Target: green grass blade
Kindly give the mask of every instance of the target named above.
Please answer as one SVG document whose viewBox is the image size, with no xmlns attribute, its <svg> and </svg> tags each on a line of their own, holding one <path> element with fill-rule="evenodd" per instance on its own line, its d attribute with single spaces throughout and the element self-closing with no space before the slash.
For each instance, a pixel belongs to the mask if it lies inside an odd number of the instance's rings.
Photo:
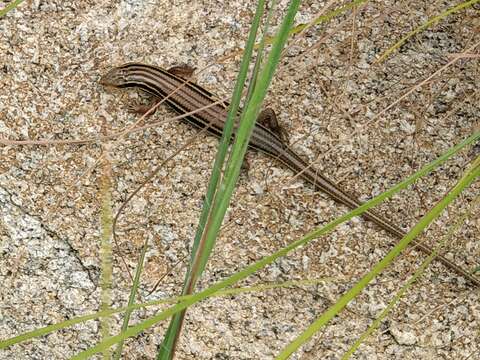
<svg viewBox="0 0 480 360">
<path fill-rule="evenodd" d="M 263 30 L 263 35 L 261 38 L 260 43 L 256 46 L 257 54 L 251 78 L 249 82 L 249 87 L 246 98 L 245 103 L 249 103 L 255 87 L 257 83 L 258 75 L 261 67 L 266 41 L 274 11 L 277 5 L 277 0 L 272 0 L 272 2 L 270 5 L 270 9 L 267 15 L 267 18 L 265 22 L 265 26 Z"/>
<path fill-rule="evenodd" d="M 135 297 L 137 293 L 140 281 L 141 274 L 143 270 L 145 255 L 148 248 L 148 240 L 146 240 L 142 249 L 139 259 L 137 263 L 137 267 L 135 275 L 130 293 L 129 298 L 127 309 L 125 312 L 124 318 L 121 330 L 121 332 L 125 332 L 128 327 L 129 322 L 131 314 L 134 310 L 133 306 L 135 302 Z M 123 339 L 118 345 L 115 351 L 113 358 L 116 360 L 120 359 L 123 347 Z"/>
<path fill-rule="evenodd" d="M 324 22 L 328 21 L 337 16 L 357 6 L 367 2 L 368 0 L 354 0 L 354 1 L 329 12 L 327 14 L 319 16 L 308 23 L 304 24 L 300 24 L 294 27 L 291 31 L 291 35 L 299 33 L 313 26 L 318 25 Z"/>
<path fill-rule="evenodd" d="M 16 0 L 14 1 L 13 1 L 7 5 L 2 9 L 0 11 L 0 18 L 7 14 L 10 11 L 14 9 L 21 4 L 24 0 Z"/>
<path fill-rule="evenodd" d="M 395 247 L 362 278 L 334 304 L 328 309 L 312 324 L 283 350 L 276 359 L 280 360 L 286 359 L 301 346 L 307 342 L 310 338 L 324 326 L 335 316 L 341 312 L 350 301 L 351 301 L 378 275 L 407 247 L 410 242 L 419 234 L 467 187 L 480 175 L 480 156 L 472 166 L 446 196 L 433 207 L 400 241 Z"/>
<path fill-rule="evenodd" d="M 234 125 L 234 121 L 238 113 L 240 103 L 243 90 L 247 76 L 249 64 L 251 59 L 261 17 L 263 16 L 264 0 L 260 0 L 257 7 L 245 48 L 244 56 L 242 60 L 232 96 L 224 129 L 219 145 L 208 187 L 204 205 L 197 230 L 192 250 L 191 260 L 193 261 L 200 239 L 205 227 L 206 222 L 221 173 L 228 148 L 233 133 Z"/>
<path fill-rule="evenodd" d="M 391 47 L 384 52 L 375 62 L 379 63 L 383 61 L 391 54 L 399 48 L 409 39 L 420 32 L 430 27 L 444 19 L 446 17 L 454 13 L 464 9 L 472 6 L 480 1 L 480 0 L 471 0 L 459 4 L 445 11 L 440 14 L 429 19 L 429 20 L 406 35 Z"/>
<path fill-rule="evenodd" d="M 257 5 L 256 11 L 253 19 L 246 45 L 239 72 L 235 85 L 225 125 L 219 145 L 212 172 L 209 182 L 203 208 L 192 248 L 191 258 L 185 279 L 182 294 L 187 294 L 192 286 L 200 276 L 202 272 L 194 271 L 192 274 L 192 267 L 199 254 L 200 241 L 205 228 L 217 188 L 230 141 L 233 133 L 235 119 L 238 113 L 240 103 L 243 90 L 247 76 L 249 63 L 250 63 L 260 22 L 263 15 L 265 5 L 264 0 L 260 0 Z M 169 359 L 172 355 L 176 340 L 178 338 L 185 313 L 183 312 L 172 318 L 159 351 L 157 359 Z"/>
<path fill-rule="evenodd" d="M 78 324 L 104 317 L 109 317 L 115 314 L 127 311 L 131 311 L 148 307 L 169 304 L 173 304 L 190 299 L 192 295 L 185 295 L 181 296 L 151 301 L 145 303 L 133 304 L 126 307 L 119 308 L 106 311 L 100 311 L 95 313 L 74 318 L 31 331 L 2 341 L 0 341 L 0 350 L 13 345 L 28 341 L 28 340 L 46 335 L 53 332 Z M 294 281 L 289 281 L 278 283 L 273 283 L 261 284 L 248 287 L 233 288 L 217 291 L 212 297 L 232 296 L 252 292 L 259 292 L 273 289 L 297 286 L 306 286 L 317 285 L 320 283 L 332 282 L 339 279 L 329 277 Z"/>
<path fill-rule="evenodd" d="M 434 259 L 441 248 L 445 245 L 448 240 L 465 222 L 472 212 L 480 203 L 480 196 L 477 196 L 470 206 L 469 210 L 464 213 L 456 223 L 455 225 L 451 227 L 446 235 L 445 235 L 443 240 L 422 263 L 418 269 L 415 272 L 395 295 L 394 297 L 387 306 L 372 323 L 368 328 L 355 342 L 346 353 L 342 356 L 342 360 L 346 360 L 350 358 L 367 337 L 371 335 L 381 324 L 381 323 L 415 281 L 421 276 Z"/>
<path fill-rule="evenodd" d="M 273 75 L 280 58 L 281 52 L 285 44 L 299 4 L 299 0 L 295 0 L 291 2 L 268 57 L 267 61 L 259 76 L 257 85 L 253 91 L 250 102 L 245 105 L 243 120 L 240 124 L 237 132 L 235 142 L 232 149 L 230 158 L 226 168 L 224 180 L 220 187 L 218 196 L 214 205 L 210 224 L 205 235 L 207 247 L 213 244 L 213 240 L 217 235 L 219 230 L 228 206 L 237 180 L 239 175 L 241 166 L 248 144 L 251 133 Z M 202 271 L 206 264 L 208 258 L 202 258 L 197 268 Z"/>
</svg>

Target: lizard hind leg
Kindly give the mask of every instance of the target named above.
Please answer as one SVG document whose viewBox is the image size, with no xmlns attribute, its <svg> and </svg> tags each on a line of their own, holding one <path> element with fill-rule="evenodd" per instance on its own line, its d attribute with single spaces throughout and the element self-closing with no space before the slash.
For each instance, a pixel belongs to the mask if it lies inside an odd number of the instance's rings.
<svg viewBox="0 0 480 360">
<path fill-rule="evenodd" d="M 276 114 L 274 110 L 270 108 L 266 108 L 262 110 L 257 119 L 257 123 L 258 123 L 268 129 L 280 138 L 284 143 L 288 143 L 289 141 L 288 135 L 286 131 L 281 126 L 278 121 Z"/>
</svg>

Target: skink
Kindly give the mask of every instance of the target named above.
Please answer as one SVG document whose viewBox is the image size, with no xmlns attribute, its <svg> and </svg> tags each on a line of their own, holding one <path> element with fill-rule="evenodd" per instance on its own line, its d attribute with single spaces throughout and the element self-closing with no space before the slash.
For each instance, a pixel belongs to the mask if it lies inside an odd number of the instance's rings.
<svg viewBox="0 0 480 360">
<path fill-rule="evenodd" d="M 210 92 L 196 84 L 185 79 L 179 67 L 168 70 L 155 66 L 138 63 L 129 63 L 113 68 L 100 79 L 101 85 L 122 88 L 139 88 L 159 99 L 164 99 L 168 105 L 180 114 L 190 113 L 202 109 L 184 118 L 189 123 L 200 128 L 207 128 L 207 131 L 219 137 L 221 136 L 227 114 L 226 106 L 220 103 L 213 105 L 215 98 Z M 295 173 L 300 175 L 317 189 L 327 194 L 337 201 L 351 208 L 356 208 L 362 204 L 359 200 L 342 190 L 335 184 L 309 165 L 284 142 L 278 132 L 264 125 L 257 120 L 248 145 L 278 160 L 289 168 Z M 401 238 L 405 235 L 404 231 L 373 211 L 369 210 L 363 213 L 363 217 L 373 222 L 394 236 Z M 467 279 L 476 286 L 480 286 L 480 280 L 440 254 L 436 258 L 446 266 Z M 270 120 L 274 124 L 276 119 L 272 110 L 266 110 L 259 116 L 264 120 Z M 433 249 L 415 240 L 412 244 L 426 254 L 431 254 Z"/>
</svg>

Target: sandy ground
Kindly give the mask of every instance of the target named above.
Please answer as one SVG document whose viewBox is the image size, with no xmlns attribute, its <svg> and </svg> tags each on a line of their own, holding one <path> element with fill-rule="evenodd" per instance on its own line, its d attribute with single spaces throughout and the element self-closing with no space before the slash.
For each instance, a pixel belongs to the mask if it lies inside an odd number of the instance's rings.
<svg viewBox="0 0 480 360">
<path fill-rule="evenodd" d="M 372 2 L 324 25 L 313 27 L 287 50 L 265 102 L 277 112 L 294 148 L 347 190 L 366 200 L 400 181 L 478 129 L 480 69 L 478 55 L 457 60 L 385 112 L 381 112 L 464 50 L 477 53 L 480 39 L 478 9 L 462 11 L 415 37 L 381 65 L 372 64 L 379 54 L 412 29 L 456 2 Z M 232 91 L 240 57 L 221 60 L 243 46 L 254 10 L 254 2 L 192 1 L 34 1 L 27 1 L 0 20 L 0 138 L 12 140 L 73 140 L 94 138 L 123 129 L 139 117 L 128 112 L 128 105 L 139 98 L 138 93 L 106 92 L 96 81 L 111 67 L 131 60 L 167 67 L 184 63 L 206 71 L 196 75 L 197 82 L 223 97 Z M 99 176 L 98 157 L 108 149 L 112 163 L 115 210 L 151 171 L 198 132 L 185 124 L 167 122 L 117 141 L 79 145 L 45 146 L 1 146 L 0 181 L 0 270 L 1 282 L 0 339 L 99 310 Z M 355 219 L 244 281 L 242 285 L 301 279 L 333 278 L 318 285 L 257 292 L 206 301 L 189 310 L 178 350 L 177 359 L 269 359 L 274 357 L 390 249 L 395 239 L 366 221 Z M 146 296 L 164 272 L 189 253 L 218 140 L 201 134 L 193 145 L 165 165 L 155 179 L 133 200 L 118 224 L 119 246 L 114 248 L 113 306 L 125 306 L 131 284 L 123 261 L 132 272 L 143 243 L 148 237 L 150 244 L 140 292 L 144 301 L 178 295 L 185 269 L 185 261 L 171 272 L 151 295 Z M 297 178 L 290 184 L 292 173 L 260 153 L 248 153 L 249 171 L 242 174 L 227 219 L 232 223 L 222 234 L 200 287 L 205 288 L 347 211 L 343 207 Z M 480 295 L 461 278 L 435 262 L 355 354 L 354 359 L 480 359 Z M 294 359 L 338 359 L 371 323 L 425 256 L 410 249 L 322 331 L 296 353 Z M 478 153 L 478 147 L 463 152 L 436 171 L 381 206 L 381 213 L 407 230 L 447 192 Z M 99 323 L 92 321 L 0 351 L 0 359 L 65 359 L 100 341 Z M 457 233 L 445 255 L 468 270 L 480 265 L 480 216 L 477 208 Z M 435 243 L 469 207 L 480 188 L 477 181 L 430 228 L 424 240 Z M 153 359 L 167 324 L 163 323 L 126 342 L 125 359 Z M 322 10 L 323 2 L 303 2 L 295 23 L 306 23 Z M 166 120 L 174 114 L 163 107 L 148 122 Z M 157 308 L 135 313 L 132 323 L 153 315 Z M 118 330 L 121 318 L 115 318 L 114 331 Z"/>
</svg>

